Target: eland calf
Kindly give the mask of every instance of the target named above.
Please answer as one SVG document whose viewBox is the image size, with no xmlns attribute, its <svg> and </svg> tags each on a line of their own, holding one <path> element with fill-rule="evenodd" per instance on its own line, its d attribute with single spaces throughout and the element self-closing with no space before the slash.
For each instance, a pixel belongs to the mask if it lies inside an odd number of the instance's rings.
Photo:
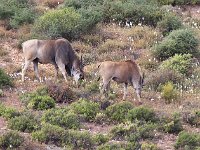
<svg viewBox="0 0 200 150">
<path fill-rule="evenodd" d="M 38 71 L 38 63 L 44 64 L 48 64 L 49 63 L 54 65 L 55 67 L 55 79 L 57 79 L 58 71 L 59 68 L 64 77 L 65 81 L 67 81 L 66 75 L 73 76 L 76 82 L 77 83 L 79 79 L 83 79 L 84 77 L 82 62 L 82 56 L 80 61 L 78 57 L 73 50 L 68 40 L 61 38 L 63 39 L 51 40 L 42 40 L 34 39 L 26 41 L 22 44 L 23 51 L 23 55 L 25 59 L 25 64 L 22 70 L 22 80 L 24 83 L 24 79 L 25 73 L 30 63 L 33 62 L 35 75 L 39 81 L 40 79 Z"/>
<path fill-rule="evenodd" d="M 139 67 L 134 60 L 126 60 L 128 61 L 115 62 L 111 61 L 107 61 L 103 62 L 98 66 L 99 70 L 100 79 L 101 78 L 103 79 L 102 90 L 103 93 L 106 93 L 109 89 L 110 85 L 110 81 L 113 80 L 117 82 L 118 83 L 124 83 L 124 94 L 123 99 L 127 98 L 126 97 L 127 92 L 127 88 L 128 84 L 129 84 L 135 88 L 137 96 L 140 102 L 141 94 L 141 90 L 143 85 L 144 77 L 144 73 L 142 76 Z"/>
</svg>

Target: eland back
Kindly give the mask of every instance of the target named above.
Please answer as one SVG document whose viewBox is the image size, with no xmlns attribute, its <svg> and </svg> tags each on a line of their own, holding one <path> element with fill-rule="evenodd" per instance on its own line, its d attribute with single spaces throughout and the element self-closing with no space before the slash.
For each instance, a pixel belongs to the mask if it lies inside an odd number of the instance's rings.
<svg viewBox="0 0 200 150">
<path fill-rule="evenodd" d="M 129 84 L 135 88 L 137 96 L 139 99 L 140 102 L 141 95 L 141 91 L 143 84 L 144 79 L 144 75 L 142 75 L 140 71 L 140 67 L 137 65 L 135 61 L 131 60 L 127 60 L 127 61 L 116 62 L 112 61 L 107 61 L 103 62 L 98 66 L 99 68 L 99 74 L 103 81 L 102 88 L 102 92 L 105 93 L 109 90 L 110 85 L 110 81 L 113 80 L 117 82 L 118 83 L 124 83 L 124 94 L 123 99 L 127 98 L 126 97 L 127 92 L 127 88 L 128 84 Z"/>
<path fill-rule="evenodd" d="M 79 79 L 83 79 L 84 76 L 82 64 L 82 57 L 80 61 L 79 58 L 75 53 L 72 48 L 68 40 L 61 38 L 63 39 L 51 40 L 42 40 L 34 39 L 26 41 L 22 44 L 23 51 L 23 55 L 25 59 L 25 64 L 23 68 L 22 69 L 22 80 L 24 83 L 24 79 L 25 73 L 30 63 L 33 62 L 34 66 L 34 71 L 36 76 L 39 81 L 40 77 L 38 71 L 38 63 L 45 64 L 53 64 L 55 68 L 55 79 L 57 79 L 58 71 L 59 68 L 64 77 L 65 81 L 67 81 L 67 77 L 66 79 L 67 74 L 74 77 L 74 78 L 77 83 Z"/>
</svg>

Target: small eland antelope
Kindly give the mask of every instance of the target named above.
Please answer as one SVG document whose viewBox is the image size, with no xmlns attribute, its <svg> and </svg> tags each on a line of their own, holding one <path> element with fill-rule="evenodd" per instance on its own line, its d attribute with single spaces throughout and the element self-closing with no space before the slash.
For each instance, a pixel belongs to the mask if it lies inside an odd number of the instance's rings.
<svg viewBox="0 0 200 150">
<path fill-rule="evenodd" d="M 124 92 L 123 99 L 127 98 L 126 97 L 127 92 L 127 88 L 128 84 L 129 84 L 135 88 L 137 96 L 140 102 L 141 94 L 141 90 L 143 85 L 144 77 L 144 73 L 142 76 L 139 67 L 134 60 L 126 60 L 128 61 L 115 62 L 111 61 L 107 61 L 103 62 L 98 66 L 99 70 L 100 79 L 101 78 L 103 79 L 102 92 L 106 94 L 106 93 L 109 89 L 110 85 L 110 81 L 113 80 L 117 82 L 118 83 L 124 83 Z"/>
</svg>

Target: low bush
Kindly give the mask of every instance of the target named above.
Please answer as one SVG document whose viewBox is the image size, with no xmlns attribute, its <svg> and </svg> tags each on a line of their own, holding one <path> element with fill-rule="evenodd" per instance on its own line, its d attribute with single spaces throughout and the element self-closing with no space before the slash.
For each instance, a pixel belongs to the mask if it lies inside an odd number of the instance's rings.
<svg viewBox="0 0 200 150">
<path fill-rule="evenodd" d="M 189 29 L 178 29 L 180 30 L 175 30 L 173 31 L 167 36 L 163 39 L 163 41 L 156 45 L 153 49 L 153 54 L 157 59 L 161 60 L 165 60 L 175 55 L 176 54 L 192 54 L 195 58 L 195 56 L 199 55 L 198 44 L 198 40 L 194 32 L 195 31 L 193 31 Z"/>
<path fill-rule="evenodd" d="M 174 86 L 172 82 L 168 82 L 164 85 L 163 85 L 161 93 L 161 97 L 164 98 L 166 104 L 167 103 L 168 104 L 172 102 L 176 102 L 178 99 L 178 93 Z"/>
<path fill-rule="evenodd" d="M 174 114 L 172 115 L 174 116 L 167 118 L 163 118 L 163 122 L 161 118 L 161 121 L 165 124 L 161 125 L 163 126 L 161 127 L 164 132 L 170 133 L 174 133 L 176 134 L 183 130 L 182 121 L 181 123 L 180 115 L 176 113 Z"/>
<path fill-rule="evenodd" d="M 3 118 L 9 119 L 14 118 L 14 117 L 19 115 L 19 113 L 16 109 L 9 107 L 7 107 L 1 103 L 0 104 L 0 116 L 5 117 Z"/>
<path fill-rule="evenodd" d="M 126 121 L 126 117 L 124 117 L 128 114 L 129 110 L 131 110 L 133 107 L 132 103 L 128 102 L 119 102 L 121 103 L 117 103 L 108 107 L 107 107 L 105 112 L 106 114 L 112 121 L 117 122 L 122 122 Z"/>
<path fill-rule="evenodd" d="M 141 146 L 141 149 L 144 150 L 159 150 L 159 148 L 153 143 L 147 142 L 143 142 Z"/>
<path fill-rule="evenodd" d="M 12 118 L 8 121 L 8 127 L 11 129 L 20 131 L 25 132 L 30 132 L 34 131 L 39 128 L 40 124 L 39 126 L 39 122 L 37 122 L 37 121 L 34 117 L 34 116 L 30 114 L 25 114 L 27 115 L 23 115 Z"/>
<path fill-rule="evenodd" d="M 94 123 L 101 124 L 108 124 L 109 122 L 109 120 L 108 116 L 104 113 L 100 113 L 102 112 L 98 113 L 97 113 L 94 120 L 96 122 Z"/>
<path fill-rule="evenodd" d="M 157 25 L 160 31 L 161 31 L 164 36 L 168 35 L 171 31 L 179 29 L 183 26 L 182 23 L 182 21 L 180 17 L 173 13 L 165 13 L 163 16 L 161 21 L 159 21 Z"/>
<path fill-rule="evenodd" d="M 13 148 L 17 148 L 21 145 L 23 144 L 24 140 L 25 139 L 21 136 L 20 136 L 18 132 L 14 131 L 10 131 L 0 136 L 0 148 L 5 149 Z"/>
<path fill-rule="evenodd" d="M 110 143 L 106 143 L 102 145 L 97 147 L 97 150 L 133 150 L 140 149 L 141 145 L 140 144 L 136 142 L 137 143 L 132 142 L 128 142 L 122 143 L 123 142 L 118 143 L 114 143 L 108 142 Z"/>
<path fill-rule="evenodd" d="M 158 2 L 162 5 L 190 5 L 193 4 L 191 5 L 200 4 L 200 0 L 157 0 L 157 2 Z"/>
<path fill-rule="evenodd" d="M 185 131 L 183 131 L 179 133 L 178 138 L 176 142 L 175 147 L 177 149 L 195 149 L 199 147 L 200 147 L 200 135 L 198 134 L 193 133 L 189 133 Z"/>
<path fill-rule="evenodd" d="M 45 87 L 39 87 L 37 90 L 29 93 L 25 93 L 21 95 L 20 96 L 20 100 L 27 106 L 31 100 L 32 99 L 33 99 L 38 96 L 44 96 L 48 95 L 47 88 Z"/>
<path fill-rule="evenodd" d="M 172 57 L 171 57 L 167 60 L 163 61 L 161 65 L 160 64 L 160 68 L 166 69 L 170 69 L 175 71 L 181 74 L 186 75 L 190 75 L 192 68 L 192 55 L 190 54 L 186 54 L 180 55 L 176 54 Z"/>
<path fill-rule="evenodd" d="M 73 109 L 75 113 L 79 114 L 85 118 L 86 120 L 90 121 L 94 119 L 96 115 L 99 111 L 100 107 L 98 103 L 92 102 L 88 100 L 84 99 L 80 99 L 76 102 L 72 103 L 70 107 L 72 108 L 72 111 Z"/>
<path fill-rule="evenodd" d="M 101 145 L 109 141 L 109 137 L 106 135 L 101 134 L 97 134 L 94 136 L 94 140 L 96 144 L 97 145 Z"/>
<path fill-rule="evenodd" d="M 20 25 L 25 24 L 33 23 L 34 19 L 37 17 L 36 12 L 30 7 L 33 7 L 34 4 L 33 1 L 25 0 L 13 0 L 5 1 L 7 0 L 2 0 L 1 4 L 0 5 L 0 19 L 7 19 L 9 20 L 9 24 L 8 26 L 12 28 L 18 28 Z"/>
<path fill-rule="evenodd" d="M 51 108 L 54 108 L 55 106 L 55 102 L 51 97 L 44 95 L 46 96 L 36 96 L 32 98 L 28 104 L 28 108 L 34 109 L 37 110 L 43 110 Z"/>
<path fill-rule="evenodd" d="M 4 86 L 12 86 L 13 84 L 12 79 L 4 72 L 5 71 L 0 68 L 0 88 Z"/>
<path fill-rule="evenodd" d="M 42 120 L 47 123 L 49 123 L 53 125 L 57 125 L 63 127 L 67 129 L 76 129 L 80 127 L 80 123 L 79 119 L 77 115 L 71 112 L 70 112 L 68 108 L 53 108 L 55 109 L 50 109 L 46 111 L 45 112 L 42 117 Z"/>
<path fill-rule="evenodd" d="M 92 149 L 94 147 L 95 143 L 94 139 L 93 138 L 88 131 L 80 131 L 70 130 L 66 133 L 65 134 L 65 139 L 64 141 L 65 145 L 72 147 L 74 149 L 89 149 L 87 148 Z"/>
<path fill-rule="evenodd" d="M 58 126 L 47 124 L 43 124 L 43 125 L 41 129 L 41 130 L 34 132 L 31 134 L 34 141 L 35 140 L 36 140 L 42 143 L 44 143 L 48 144 L 49 142 L 54 144 L 58 146 L 61 146 L 63 143 L 63 139 L 65 131 L 64 129 Z"/>
<path fill-rule="evenodd" d="M 153 111 L 154 110 L 143 106 L 139 107 L 137 107 L 130 110 L 127 115 L 128 120 L 131 120 L 129 121 L 134 122 L 136 120 L 148 122 L 156 122 L 157 120 L 157 118 L 155 112 Z"/>
<path fill-rule="evenodd" d="M 99 90 L 99 83 L 97 82 L 92 82 L 86 85 L 87 91 L 94 93 L 99 92 L 100 88 Z"/>
<path fill-rule="evenodd" d="M 47 92 L 49 96 L 53 98 L 56 102 L 62 103 L 62 102 L 66 103 L 70 103 L 75 99 L 75 95 L 73 91 L 69 88 L 69 86 L 58 84 L 53 83 L 49 83 L 48 85 L 47 83 Z"/>
<path fill-rule="evenodd" d="M 160 91 L 161 90 L 160 86 L 165 84 L 170 81 L 171 82 L 174 84 L 178 84 L 182 82 L 183 82 L 183 76 L 179 73 L 176 72 L 172 70 L 166 69 L 159 69 L 149 74 L 145 80 L 145 87 L 147 87 L 151 90 L 156 90 Z"/>
<path fill-rule="evenodd" d="M 190 125 L 198 127 L 200 127 L 200 111 L 196 111 L 195 113 L 191 114 L 190 115 L 189 117 L 188 115 L 187 121 Z"/>
<path fill-rule="evenodd" d="M 124 140 L 129 141 L 134 143 L 140 141 L 140 140 L 144 140 L 149 138 L 153 138 L 155 134 L 156 125 L 151 123 L 144 124 L 140 125 L 142 124 L 139 122 L 135 123 L 127 122 L 126 123 L 122 123 L 113 127 L 110 133 L 111 138 L 115 140 L 120 140 L 120 141 Z"/>
<path fill-rule="evenodd" d="M 34 25 L 34 32 L 37 34 L 42 35 L 42 34 L 47 36 L 48 37 L 53 37 L 51 38 L 60 37 L 64 37 L 68 39 L 69 39 L 74 36 L 73 35 L 77 29 L 77 25 L 79 20 L 81 16 L 73 9 L 69 8 L 63 8 L 65 9 L 51 10 L 49 11 L 43 15 L 38 18 Z"/>
</svg>

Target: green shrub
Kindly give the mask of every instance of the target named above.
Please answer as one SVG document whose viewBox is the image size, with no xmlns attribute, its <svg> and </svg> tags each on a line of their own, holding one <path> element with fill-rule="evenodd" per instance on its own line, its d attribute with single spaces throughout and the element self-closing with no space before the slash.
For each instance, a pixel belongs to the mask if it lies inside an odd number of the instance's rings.
<svg viewBox="0 0 200 150">
<path fill-rule="evenodd" d="M 92 82 L 88 84 L 87 85 L 86 87 L 89 92 L 94 92 L 92 93 L 99 92 L 99 83 L 97 82 Z"/>
<path fill-rule="evenodd" d="M 157 120 L 155 112 L 153 111 L 154 110 L 143 106 L 139 106 L 141 107 L 137 107 L 130 110 L 127 115 L 129 121 L 130 120 L 132 122 L 134 122 L 136 120 L 150 122 L 156 122 Z"/>
<path fill-rule="evenodd" d="M 189 133 L 185 131 L 183 131 L 179 133 L 178 138 L 176 142 L 175 147 L 177 149 L 182 148 L 180 149 L 184 149 L 186 150 L 186 148 L 189 149 L 195 149 L 200 146 L 200 135 L 198 134 L 193 133 Z"/>
<path fill-rule="evenodd" d="M 175 114 L 177 113 L 173 114 L 172 119 L 171 117 L 169 118 L 163 118 L 164 120 L 163 119 L 164 125 L 162 126 L 162 130 L 163 128 L 164 132 L 171 133 L 178 133 L 183 130 L 183 128 L 180 118 L 179 114 Z"/>
<path fill-rule="evenodd" d="M 122 122 L 126 121 L 126 117 L 124 117 L 128 114 L 129 110 L 131 110 L 133 107 L 132 103 L 128 102 L 119 102 L 121 103 L 117 103 L 106 108 L 106 112 L 105 112 L 108 117 L 112 120 L 118 122 Z"/>
<path fill-rule="evenodd" d="M 96 144 L 97 145 L 101 145 L 109 141 L 109 137 L 106 135 L 101 134 L 97 134 L 94 136 L 94 140 Z"/>
<path fill-rule="evenodd" d="M 181 18 L 176 15 L 173 13 L 165 13 L 163 16 L 161 21 L 159 21 L 157 25 L 160 30 L 163 34 L 165 36 L 169 34 L 169 32 L 174 31 L 172 30 L 176 30 L 182 27 L 182 23 Z"/>
<path fill-rule="evenodd" d="M 49 142 L 54 144 L 58 146 L 61 146 L 63 142 L 63 139 L 65 131 L 64 129 L 58 126 L 48 124 L 44 124 L 41 129 L 42 130 L 37 131 L 32 133 L 32 136 L 33 140 L 36 140 L 43 143 L 49 143 Z"/>
<path fill-rule="evenodd" d="M 64 8 L 66 9 L 51 10 L 47 12 L 43 15 L 38 18 L 34 25 L 35 29 L 34 29 L 37 34 L 43 34 L 47 36 L 48 37 L 64 37 L 68 39 L 70 37 L 74 34 L 77 29 L 77 23 L 81 16 L 73 9 L 69 8 Z"/>
<path fill-rule="evenodd" d="M 195 5 L 196 4 L 200 4 L 200 0 L 156 0 L 162 5 L 186 5 L 191 4 Z"/>
<path fill-rule="evenodd" d="M 155 144 L 148 142 L 144 142 L 143 144 L 142 142 L 141 149 L 144 150 L 159 150 L 159 149 Z"/>
<path fill-rule="evenodd" d="M 25 94 L 20 95 L 20 100 L 27 106 L 31 100 L 32 99 L 33 99 L 38 96 L 44 96 L 48 95 L 48 92 L 46 87 L 41 87 L 36 90 L 36 91 L 28 93 L 23 93 Z"/>
<path fill-rule="evenodd" d="M 123 142 L 118 143 L 114 143 L 108 142 L 110 143 L 107 143 L 103 145 L 97 147 L 97 150 L 135 150 L 140 149 L 141 145 L 140 144 L 136 142 L 137 143 L 131 142 L 127 142 L 121 143 Z"/>
<path fill-rule="evenodd" d="M 190 71 L 191 73 L 192 65 L 192 55 L 190 54 L 185 54 L 181 55 L 175 54 L 175 55 L 167 60 L 166 60 L 163 62 L 162 63 L 160 67 L 164 69 L 170 69 L 175 71 L 184 75 L 189 75 Z"/>
<path fill-rule="evenodd" d="M 5 1 L 7 0 L 2 0 L 1 4 L 0 5 L 0 19 L 10 19 L 9 26 L 13 28 L 18 28 L 20 25 L 29 23 L 33 23 L 34 20 L 37 15 L 35 14 L 37 13 L 30 8 L 33 7 L 34 3 L 30 3 L 32 2 L 28 0 L 11 0 Z"/>
<path fill-rule="evenodd" d="M 78 101 L 71 104 L 71 108 L 75 111 L 75 113 L 79 114 L 85 118 L 85 119 L 89 121 L 94 119 L 96 115 L 99 111 L 99 107 L 100 107 L 98 103 L 92 102 L 85 99 L 79 99 Z"/>
<path fill-rule="evenodd" d="M 13 85 L 12 80 L 0 67 L 0 88 L 4 86 L 12 86 Z"/>
<path fill-rule="evenodd" d="M 183 76 L 179 73 L 175 72 L 174 70 L 168 69 L 159 69 L 149 74 L 145 80 L 145 87 L 147 87 L 151 90 L 156 90 L 161 91 L 161 88 L 160 87 L 170 81 L 171 82 L 173 82 L 173 84 L 179 84 L 183 82 Z"/>
<path fill-rule="evenodd" d="M 31 132 L 39 128 L 39 124 L 36 119 L 35 119 L 33 115 L 29 114 L 27 115 L 23 115 L 12 118 L 8 121 L 8 127 L 11 129 L 20 131 L 25 132 Z"/>
<path fill-rule="evenodd" d="M 100 124 L 104 124 L 109 123 L 109 120 L 106 114 L 104 113 L 99 112 L 101 113 L 97 113 L 95 117 L 95 123 Z"/>
<path fill-rule="evenodd" d="M 196 111 L 196 112 L 192 114 L 187 118 L 187 122 L 191 125 L 193 126 L 200 127 L 200 111 Z"/>
<path fill-rule="evenodd" d="M 34 11 L 29 8 L 24 8 L 18 11 L 13 15 L 11 21 L 10 19 L 10 24 L 12 28 L 19 28 L 19 26 L 24 24 L 27 23 L 25 24 L 30 24 L 34 22 L 34 19 L 36 16 L 34 12 Z"/>
<path fill-rule="evenodd" d="M 34 109 L 37 110 L 43 110 L 55 107 L 55 101 L 50 97 L 45 95 L 43 96 L 36 96 L 32 98 L 28 104 L 28 108 Z"/>
<path fill-rule="evenodd" d="M 70 130 L 66 133 L 65 134 L 65 138 L 64 142 L 66 146 L 67 145 L 73 148 L 74 149 L 93 149 L 94 145 L 95 140 L 94 142 L 94 140 L 88 131 L 80 131 Z"/>
<path fill-rule="evenodd" d="M 169 103 L 177 101 L 178 97 L 178 95 L 177 91 L 174 86 L 172 82 L 167 82 L 164 86 L 163 84 L 161 96 L 163 99 L 164 97 L 165 103 L 169 104 Z"/>
<path fill-rule="evenodd" d="M 19 112 L 15 109 L 10 107 L 6 107 L 6 106 L 0 103 L 0 116 L 1 116 L 7 119 L 10 119 L 14 117 L 19 115 Z"/>
<path fill-rule="evenodd" d="M 80 127 L 80 124 L 79 119 L 77 115 L 69 111 L 69 109 L 65 108 L 53 108 L 55 109 L 50 109 L 45 112 L 42 117 L 42 120 L 47 123 L 49 123 L 53 125 L 57 125 L 68 129 L 76 129 Z"/>
<path fill-rule="evenodd" d="M 15 131 L 10 131 L 6 133 L 5 134 L 0 136 L 0 148 L 5 149 L 13 148 L 17 148 L 24 142 L 24 138 L 21 136 Z"/>
<path fill-rule="evenodd" d="M 157 22 L 162 18 L 162 13 L 157 5 L 153 4 L 146 0 L 141 1 L 133 0 L 135 1 L 129 0 L 125 2 L 119 1 L 105 1 L 104 4 L 103 9 L 104 17 L 104 21 L 109 21 L 113 20 L 118 21 L 125 21 L 124 18 L 128 18 L 129 20 L 133 22 L 133 24 L 137 25 L 140 23 L 142 23 L 144 25 L 149 25 L 156 26 Z"/>
<path fill-rule="evenodd" d="M 198 54 L 198 40 L 195 35 L 195 34 L 192 30 L 186 29 L 178 29 L 180 30 L 175 30 L 171 32 L 168 36 L 165 37 L 163 41 L 158 44 L 154 47 L 153 53 L 156 58 L 160 60 L 164 60 L 175 55 L 176 54 L 191 54 L 194 56 Z"/>
<path fill-rule="evenodd" d="M 153 138 L 155 134 L 156 125 L 154 124 L 149 123 L 140 125 L 140 122 L 135 123 L 125 122 L 127 123 L 122 123 L 113 127 L 110 133 L 111 138 L 115 140 L 120 140 L 120 141 L 124 140 L 132 142 L 138 142 L 139 140 L 143 140 L 149 138 Z"/>
</svg>

